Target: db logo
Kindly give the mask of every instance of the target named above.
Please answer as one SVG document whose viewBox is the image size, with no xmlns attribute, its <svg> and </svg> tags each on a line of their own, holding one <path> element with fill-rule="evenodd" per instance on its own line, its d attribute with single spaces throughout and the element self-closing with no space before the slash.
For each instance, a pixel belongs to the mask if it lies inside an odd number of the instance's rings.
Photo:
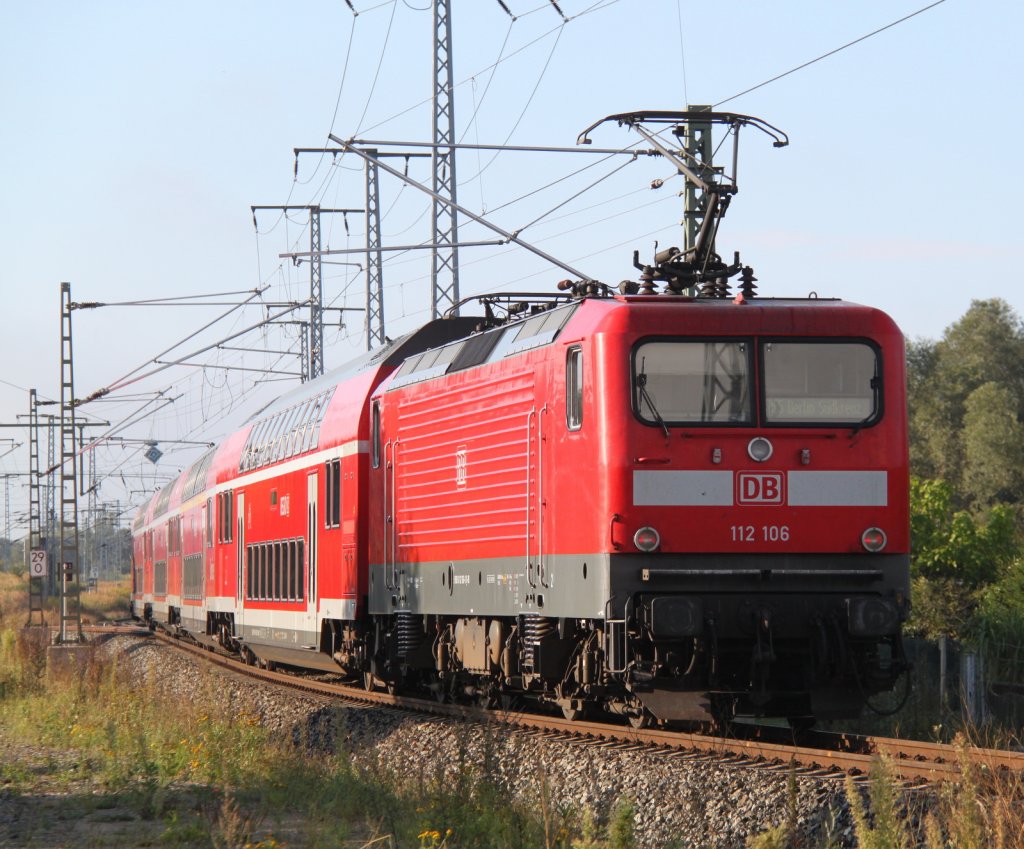
<svg viewBox="0 0 1024 849">
<path fill-rule="evenodd" d="M 742 472 L 737 474 L 736 495 L 737 504 L 784 504 L 784 479 L 782 473 L 776 472 Z"/>
<path fill-rule="evenodd" d="M 455 456 L 456 466 L 456 475 L 455 479 L 457 488 L 465 488 L 467 481 L 467 450 L 463 447 L 459 447 L 456 452 Z"/>
</svg>

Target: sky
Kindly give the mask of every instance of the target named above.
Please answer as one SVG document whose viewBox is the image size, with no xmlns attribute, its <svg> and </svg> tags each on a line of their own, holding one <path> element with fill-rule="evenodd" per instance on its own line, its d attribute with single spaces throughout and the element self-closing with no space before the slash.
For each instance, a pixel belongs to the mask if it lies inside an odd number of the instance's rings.
<svg viewBox="0 0 1024 849">
<path fill-rule="evenodd" d="M 80 412 L 114 435 L 95 450 L 98 499 L 126 511 L 197 458 L 204 442 L 218 440 L 298 379 L 296 324 L 259 329 L 215 348 L 147 376 L 159 362 L 181 358 L 261 321 L 269 304 L 308 297 L 309 273 L 278 254 L 309 249 L 308 214 L 250 213 L 252 203 L 364 208 L 363 170 L 355 156 L 293 156 L 293 148 L 325 146 L 328 134 L 377 142 L 381 150 L 409 150 L 386 143 L 431 140 L 432 30 L 429 0 L 351 0 L 336 0 L 156 3 L 145 0 L 0 4 L 0 292 L 0 423 L 27 414 L 29 386 L 46 398 L 59 397 L 60 282 L 70 281 L 73 301 L 113 305 L 73 312 L 76 397 L 132 381 Z M 948 0 L 852 46 L 739 97 L 747 90 L 923 8 L 926 0 L 753 3 L 748 0 L 558 0 L 504 0 L 452 0 L 455 135 L 465 143 L 572 148 L 580 131 L 610 113 L 705 104 L 762 118 L 790 136 L 785 149 L 748 128 L 741 137 L 737 195 L 719 231 L 718 250 L 753 266 L 763 295 L 837 297 L 882 308 L 913 338 L 937 338 L 977 299 L 1002 297 L 1024 315 L 1024 292 L 1016 268 L 1024 177 L 1014 157 L 1022 121 L 1016 92 L 1024 71 L 1017 35 L 1024 29 L 1022 4 Z M 458 152 L 458 202 L 592 277 L 613 284 L 637 276 L 631 257 L 681 242 L 682 182 L 664 160 L 573 154 Z M 566 273 L 521 249 L 496 245 L 461 250 L 461 295 L 528 290 L 549 291 Z M 325 366 L 336 367 L 364 350 L 365 279 L 360 265 L 324 265 L 324 299 L 335 308 L 325 329 Z M 392 338 L 429 320 L 429 253 L 389 253 L 384 267 L 386 331 Z M 384 245 L 418 244 L 430 238 L 430 200 L 394 177 L 381 175 Z M 23 533 L 28 452 L 26 430 L 5 428 L 0 435 L 1 475 L 7 474 L 12 538 Z M 322 247 L 338 250 L 364 247 L 363 215 L 322 217 Z M 609 123 L 593 133 L 594 146 L 620 149 L 638 141 L 628 130 Z M 208 294 L 209 306 L 121 306 L 113 304 Z M 460 241 L 492 240 L 495 235 L 462 218 Z M 428 162 L 411 158 L 408 176 L 430 183 Z M 165 454 L 155 465 L 142 457 L 148 439 Z M 331 263 L 363 261 L 359 254 L 331 256 Z"/>
</svg>

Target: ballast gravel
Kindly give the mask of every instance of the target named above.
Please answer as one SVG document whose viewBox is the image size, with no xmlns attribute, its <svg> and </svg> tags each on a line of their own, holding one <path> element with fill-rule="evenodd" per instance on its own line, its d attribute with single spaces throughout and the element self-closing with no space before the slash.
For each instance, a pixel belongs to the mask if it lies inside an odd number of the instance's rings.
<svg viewBox="0 0 1024 849">
<path fill-rule="evenodd" d="M 206 671 L 196 659 L 144 637 L 116 636 L 103 645 L 134 678 L 180 701 L 211 700 L 231 715 L 255 716 L 268 730 L 294 742 L 327 750 L 342 745 L 355 765 L 385 771 L 408 782 L 437 776 L 460 767 L 477 769 L 522 802 L 539 810 L 545 793 L 553 806 L 593 813 L 598 823 L 605 823 L 617 800 L 627 796 L 635 805 L 634 826 L 637 844 L 642 849 L 666 847 L 745 847 L 747 838 L 786 821 L 794 801 L 802 843 L 809 846 L 821 845 L 827 834 L 835 847 L 856 845 L 842 781 L 797 774 L 795 800 L 789 789 L 789 769 L 721 763 L 709 758 L 665 755 L 645 747 L 584 743 L 514 731 L 502 726 L 425 717 L 386 707 L 343 706 L 222 671 Z"/>
</svg>

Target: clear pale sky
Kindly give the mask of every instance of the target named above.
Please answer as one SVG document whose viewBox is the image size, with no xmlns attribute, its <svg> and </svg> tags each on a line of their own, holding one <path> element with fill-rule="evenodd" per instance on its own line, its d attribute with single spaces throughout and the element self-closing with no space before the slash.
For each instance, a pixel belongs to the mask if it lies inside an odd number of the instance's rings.
<svg viewBox="0 0 1024 849">
<path fill-rule="evenodd" d="M 268 283 L 265 302 L 308 295 L 308 270 L 277 258 L 280 252 L 309 249 L 305 215 L 260 214 L 257 236 L 248 205 L 290 203 L 362 208 L 363 174 L 355 158 L 303 158 L 294 180 L 292 147 L 325 145 L 327 134 L 378 140 L 430 140 L 432 65 L 430 0 L 354 0 L 357 18 L 344 2 L 20 2 L 0 3 L 0 292 L 5 306 L 0 337 L 0 421 L 27 412 L 27 386 L 51 398 L 59 395 L 59 282 L 71 280 L 73 300 L 106 302 L 249 290 Z M 1022 173 L 1018 160 L 1024 7 L 1016 3 L 948 0 L 916 17 L 718 108 L 759 116 L 789 133 L 792 145 L 780 151 L 749 129 L 741 138 L 738 194 L 719 233 L 718 250 L 754 266 L 763 295 L 831 295 L 886 309 L 910 336 L 936 338 L 978 298 L 1003 297 L 1024 314 L 1018 262 Z M 683 109 L 687 103 L 717 103 L 924 7 L 925 2 L 690 2 L 678 0 L 559 0 L 568 22 L 545 0 L 507 0 L 514 22 L 495 0 L 453 0 L 456 135 L 466 142 L 572 146 L 580 130 L 604 115 L 635 109 Z M 650 182 L 673 175 L 665 161 L 599 162 L 589 156 L 459 152 L 459 201 L 594 277 L 612 284 L 633 276 L 632 253 L 679 243 L 680 180 L 653 192 Z M 133 502 L 195 458 L 198 448 L 171 444 L 170 439 L 216 440 L 296 379 L 257 383 L 259 372 L 226 371 L 211 364 L 298 371 L 295 356 L 218 350 L 195 359 L 208 367 L 168 369 L 131 387 L 177 399 L 120 435 L 160 441 L 166 457 L 154 467 L 136 445 L 108 445 L 97 452 L 101 501 Z M 76 394 L 81 397 L 112 383 L 228 309 L 110 307 L 75 314 Z M 462 250 L 462 294 L 551 287 L 566 274 L 521 251 L 503 247 Z M 423 252 L 390 256 L 385 268 L 387 333 L 395 337 L 429 318 L 428 256 Z M 383 176 L 384 244 L 411 244 L 429 239 L 429 200 Z M 363 307 L 364 281 L 354 266 L 325 266 L 324 299 L 338 306 Z M 364 349 L 361 312 L 325 330 L 328 369 Z M 260 320 L 260 308 L 241 309 L 173 353 L 180 356 Z M 362 216 L 323 221 L 324 247 L 362 247 Z M 292 326 L 243 336 L 233 346 L 298 351 Z M 84 407 L 91 417 L 120 422 L 140 405 L 130 399 Z M 637 138 L 611 125 L 593 135 L 597 147 L 625 147 Z M 27 497 L 20 478 L 10 488 L 15 537 Z M 0 474 L 26 470 L 25 447 L 0 459 Z M 490 233 L 463 221 L 461 240 L 491 239 Z M 429 184 L 427 164 L 412 159 L 409 175 Z M 594 167 L 531 195 L 588 163 Z M 599 179 L 595 187 L 553 212 L 567 198 Z M 25 431 L 6 429 L 0 436 L 25 441 Z"/>
</svg>

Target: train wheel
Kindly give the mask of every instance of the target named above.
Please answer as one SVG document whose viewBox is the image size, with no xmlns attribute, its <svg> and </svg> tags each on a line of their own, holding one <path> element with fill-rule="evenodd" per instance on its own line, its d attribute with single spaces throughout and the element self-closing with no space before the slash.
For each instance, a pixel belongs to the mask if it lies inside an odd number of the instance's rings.
<svg viewBox="0 0 1024 849">
<path fill-rule="evenodd" d="M 798 734 L 809 730 L 815 725 L 816 719 L 814 716 L 789 716 L 787 720 L 791 729 Z"/>
<path fill-rule="evenodd" d="M 366 691 L 374 691 L 376 684 L 376 679 L 372 671 L 368 670 L 363 672 L 363 686 Z"/>
<path fill-rule="evenodd" d="M 571 721 L 576 721 L 582 719 L 584 715 L 584 709 L 573 707 L 566 704 L 561 705 L 561 710 L 564 718 Z"/>
<path fill-rule="evenodd" d="M 449 683 L 444 677 L 440 677 L 429 687 L 436 701 L 442 704 L 448 702 L 449 692 Z"/>
<path fill-rule="evenodd" d="M 626 715 L 631 728 L 640 729 L 648 727 L 651 721 L 651 716 L 645 711 L 635 714 L 631 713 Z"/>
</svg>

